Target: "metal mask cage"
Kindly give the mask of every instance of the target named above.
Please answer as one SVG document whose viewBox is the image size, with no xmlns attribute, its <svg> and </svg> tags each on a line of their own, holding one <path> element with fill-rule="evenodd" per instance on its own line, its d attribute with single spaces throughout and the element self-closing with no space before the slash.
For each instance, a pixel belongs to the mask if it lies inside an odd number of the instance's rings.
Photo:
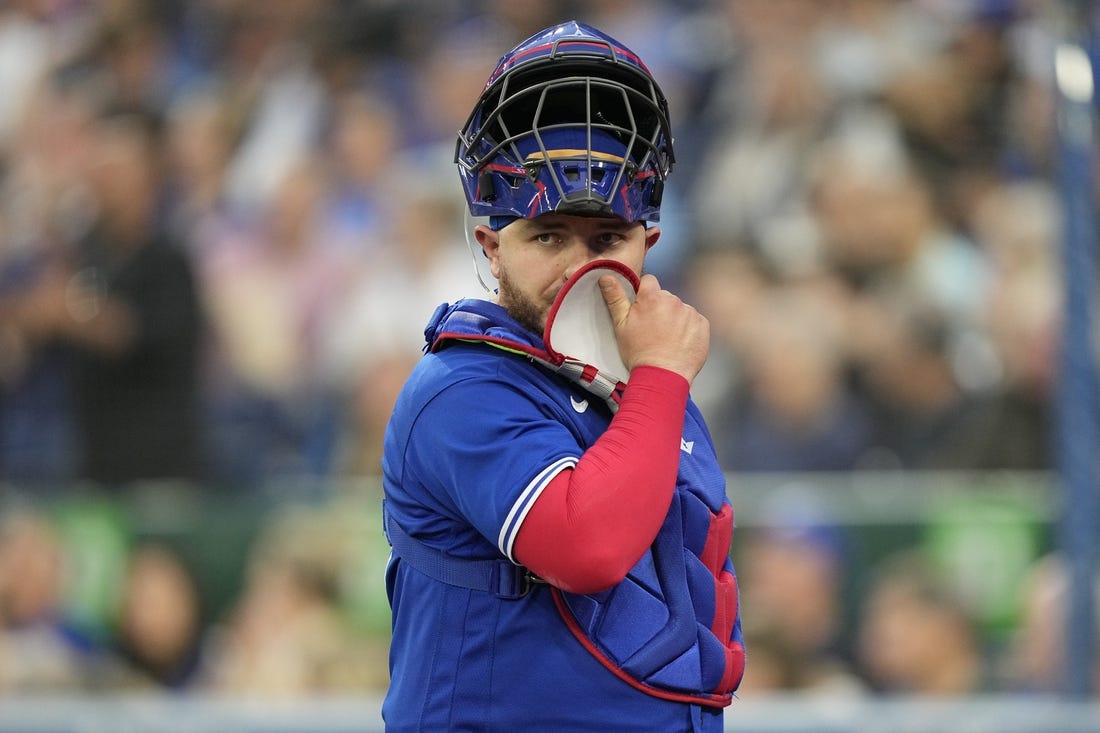
<svg viewBox="0 0 1100 733">
<path fill-rule="evenodd" d="M 471 176 L 482 176 L 479 192 L 493 191 L 487 176 L 495 176 L 516 188 L 524 178 L 553 186 L 558 198 L 572 208 L 607 209 L 620 186 L 651 185 L 659 191 L 673 163 L 672 142 L 666 103 L 653 80 L 631 67 L 611 65 L 606 59 L 576 59 L 551 61 L 544 59 L 526 68 L 516 68 L 502 75 L 486 90 L 458 138 L 455 162 Z M 576 177 L 583 177 L 585 191 L 577 191 Z M 613 175 L 613 181 L 603 180 L 606 175 Z"/>
</svg>

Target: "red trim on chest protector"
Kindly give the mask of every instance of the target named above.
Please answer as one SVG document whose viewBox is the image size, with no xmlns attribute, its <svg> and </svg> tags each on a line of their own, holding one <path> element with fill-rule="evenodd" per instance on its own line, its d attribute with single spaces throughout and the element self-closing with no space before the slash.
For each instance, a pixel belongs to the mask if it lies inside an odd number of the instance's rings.
<svg viewBox="0 0 1100 733">
<path fill-rule="evenodd" d="M 714 618 L 710 628 L 715 637 L 721 640 L 731 639 L 738 612 L 738 593 L 736 577 L 730 572 L 724 569 L 731 543 L 733 528 L 733 507 L 726 503 L 717 515 L 712 516 L 705 545 L 700 556 L 701 560 L 714 577 L 715 589 L 715 605 Z M 742 644 L 727 640 L 724 644 L 725 660 L 724 674 L 716 689 L 735 689 L 743 675 L 745 667 L 745 650 Z"/>
<path fill-rule="evenodd" d="M 575 637 L 594 658 L 617 677 L 631 686 L 653 697 L 689 704 L 696 704 L 711 707 L 726 707 L 732 703 L 732 693 L 722 694 L 701 694 L 679 693 L 646 685 L 632 677 L 603 653 L 587 636 L 575 621 L 560 592 L 556 587 L 552 591 L 555 604 L 559 613 Z M 727 676 L 729 673 L 729 657 L 727 653 Z"/>
</svg>

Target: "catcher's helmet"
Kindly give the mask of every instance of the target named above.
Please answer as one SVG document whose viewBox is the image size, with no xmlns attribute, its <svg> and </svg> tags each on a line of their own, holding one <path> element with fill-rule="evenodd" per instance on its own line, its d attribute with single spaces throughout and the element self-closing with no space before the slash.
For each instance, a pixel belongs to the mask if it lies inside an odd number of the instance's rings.
<svg viewBox="0 0 1100 733">
<path fill-rule="evenodd" d="M 585 24 L 572 21 L 546 29 L 519 44 L 500 60 L 459 136 L 455 156 L 471 215 L 533 217 L 546 212 L 617 216 L 629 221 L 658 220 L 664 182 L 674 162 L 667 101 L 646 66 L 634 53 L 614 39 Z"/>
</svg>

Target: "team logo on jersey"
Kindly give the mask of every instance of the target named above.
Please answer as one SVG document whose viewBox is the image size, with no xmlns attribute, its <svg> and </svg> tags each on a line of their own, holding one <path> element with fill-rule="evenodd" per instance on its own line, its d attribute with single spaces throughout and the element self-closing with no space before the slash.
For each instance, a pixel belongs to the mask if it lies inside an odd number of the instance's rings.
<svg viewBox="0 0 1100 733">
<path fill-rule="evenodd" d="M 680 449 L 690 455 L 692 454 L 694 446 L 694 441 L 686 441 L 682 436 Z"/>
<path fill-rule="evenodd" d="M 570 395 L 570 401 L 573 408 L 577 413 L 582 414 L 588 409 L 589 404 L 587 399 L 577 400 L 574 396 Z"/>
</svg>

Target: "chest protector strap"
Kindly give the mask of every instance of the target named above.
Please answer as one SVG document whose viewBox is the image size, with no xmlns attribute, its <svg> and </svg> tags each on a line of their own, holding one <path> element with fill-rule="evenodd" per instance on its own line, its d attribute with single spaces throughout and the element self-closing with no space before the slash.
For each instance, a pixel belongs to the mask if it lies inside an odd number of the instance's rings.
<svg viewBox="0 0 1100 733">
<path fill-rule="evenodd" d="M 527 595 L 534 584 L 543 582 L 524 567 L 516 565 L 504 558 L 480 560 L 452 558 L 412 537 L 388 514 L 383 502 L 384 531 L 395 556 L 429 577 L 449 585 L 488 593 L 505 600 L 516 600 Z"/>
<path fill-rule="evenodd" d="M 429 350 L 435 351 L 454 341 L 478 342 L 522 355 L 573 382 L 605 402 L 613 413 L 618 409 L 619 397 L 629 373 L 619 355 L 610 316 L 598 287 L 599 277 L 610 274 L 619 280 L 628 296 L 632 298 L 639 285 L 638 277 L 622 263 L 609 260 L 595 260 L 581 267 L 560 290 L 549 310 L 541 344 L 528 333 L 501 327 L 483 312 L 476 301 L 461 301 L 452 306 L 441 306 L 433 316 L 425 332 Z"/>
</svg>

